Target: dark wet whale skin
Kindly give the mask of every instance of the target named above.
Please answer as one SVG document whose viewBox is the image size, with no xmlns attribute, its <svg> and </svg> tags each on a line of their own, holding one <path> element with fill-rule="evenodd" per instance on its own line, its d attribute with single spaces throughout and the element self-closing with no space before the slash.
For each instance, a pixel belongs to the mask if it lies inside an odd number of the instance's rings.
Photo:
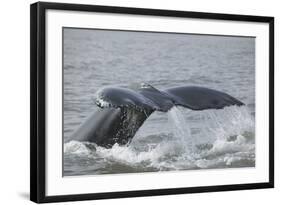
<svg viewBox="0 0 281 205">
<path fill-rule="evenodd" d="M 185 107 L 194 110 L 217 109 L 221 109 L 227 106 L 235 105 L 240 106 L 244 105 L 243 103 L 228 94 L 208 88 L 191 86 L 186 86 L 171 88 L 164 91 L 160 91 L 153 87 L 147 84 L 143 84 L 140 88 L 136 89 L 121 88 L 115 87 L 107 87 L 99 91 L 96 95 L 96 105 L 101 107 L 90 116 L 71 136 L 71 140 L 91 142 L 95 143 L 100 146 L 108 148 L 112 147 L 116 143 L 123 145 L 128 144 L 138 130 L 149 116 L 155 111 L 167 112 L 171 108 L 176 105 Z"/>
</svg>

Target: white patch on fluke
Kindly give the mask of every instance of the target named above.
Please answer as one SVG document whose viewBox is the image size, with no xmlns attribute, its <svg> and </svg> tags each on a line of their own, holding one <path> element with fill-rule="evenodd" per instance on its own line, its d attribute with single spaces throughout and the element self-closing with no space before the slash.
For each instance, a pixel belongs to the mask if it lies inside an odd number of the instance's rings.
<svg viewBox="0 0 281 205">
<path fill-rule="evenodd" d="M 146 88 L 151 88 L 152 86 L 146 83 L 141 83 L 141 88 L 145 89 Z"/>
<path fill-rule="evenodd" d="M 97 105 L 102 108 L 110 107 L 111 105 L 110 103 L 103 99 L 102 92 L 102 90 L 100 90 L 96 92 L 95 97 L 95 101 L 96 105 Z"/>
<path fill-rule="evenodd" d="M 96 100 L 96 104 L 100 107 L 102 108 L 109 107 L 110 107 L 110 103 L 101 98 L 97 98 Z"/>
</svg>

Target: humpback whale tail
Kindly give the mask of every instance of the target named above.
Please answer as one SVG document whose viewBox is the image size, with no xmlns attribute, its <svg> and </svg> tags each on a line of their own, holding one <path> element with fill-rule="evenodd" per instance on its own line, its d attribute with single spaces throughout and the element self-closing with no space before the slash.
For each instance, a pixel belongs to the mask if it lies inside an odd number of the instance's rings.
<svg viewBox="0 0 281 205">
<path fill-rule="evenodd" d="M 93 142 L 101 146 L 110 147 L 117 143 L 123 145 L 128 143 L 134 136 L 137 131 L 148 117 L 155 111 L 166 112 L 176 105 L 185 107 L 194 110 L 217 109 L 221 109 L 227 106 L 235 105 L 240 106 L 244 105 L 243 103 L 228 94 L 208 88 L 191 86 L 187 86 L 171 88 L 161 91 L 148 84 L 142 84 L 139 88 L 135 89 L 108 87 L 102 89 L 97 92 L 95 104 L 100 108 L 94 113 L 90 117 L 85 123 L 83 123 L 73 135 L 72 139 L 80 141 L 86 141 Z"/>
</svg>

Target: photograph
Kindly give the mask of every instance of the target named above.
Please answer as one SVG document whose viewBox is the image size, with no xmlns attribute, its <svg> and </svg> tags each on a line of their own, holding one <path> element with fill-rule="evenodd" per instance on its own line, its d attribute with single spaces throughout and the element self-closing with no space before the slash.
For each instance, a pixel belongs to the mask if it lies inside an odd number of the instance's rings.
<svg viewBox="0 0 281 205">
<path fill-rule="evenodd" d="M 39 203 L 105 199 L 213 192 L 273 188 L 274 184 L 274 17 L 245 14 L 231 14 L 227 12 L 210 13 L 198 10 L 171 10 L 154 8 L 41 2 L 37 2 L 30 6 L 30 197 L 31 201 Z"/>
<path fill-rule="evenodd" d="M 255 128 L 255 68 L 256 36 L 221 35 L 193 33 L 182 33 L 130 30 L 123 30 L 69 27 L 62 27 L 62 87 L 63 91 L 62 102 L 63 171 L 62 175 L 66 177 L 71 176 L 136 173 L 180 171 L 178 172 L 195 170 L 204 172 L 208 169 L 236 169 L 255 168 L 256 157 Z"/>
</svg>

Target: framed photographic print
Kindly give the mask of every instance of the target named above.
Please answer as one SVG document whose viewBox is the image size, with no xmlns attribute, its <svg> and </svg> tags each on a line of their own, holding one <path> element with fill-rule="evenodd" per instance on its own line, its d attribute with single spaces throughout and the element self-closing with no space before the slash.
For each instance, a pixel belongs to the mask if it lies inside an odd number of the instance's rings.
<svg viewBox="0 0 281 205">
<path fill-rule="evenodd" d="M 31 5 L 31 166 L 30 199 L 38 203 L 47 202 L 100 199 L 235 190 L 269 188 L 274 187 L 274 21 L 274 17 L 223 14 L 164 10 L 39 2 Z"/>
</svg>

